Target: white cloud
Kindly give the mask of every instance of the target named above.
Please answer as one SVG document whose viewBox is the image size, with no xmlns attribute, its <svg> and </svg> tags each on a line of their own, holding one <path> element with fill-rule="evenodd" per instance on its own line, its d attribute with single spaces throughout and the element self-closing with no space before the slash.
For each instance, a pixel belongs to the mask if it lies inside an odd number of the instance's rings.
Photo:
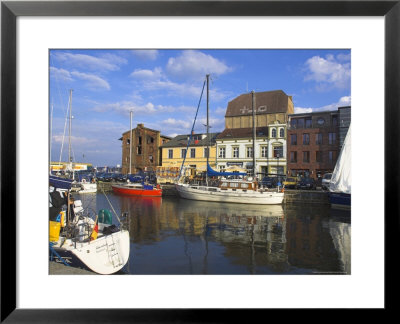
<svg viewBox="0 0 400 324">
<path fill-rule="evenodd" d="M 58 81 L 65 81 L 70 82 L 74 81 L 72 77 L 71 76 L 70 72 L 64 69 L 59 69 L 54 67 L 50 67 L 50 76 L 55 78 Z"/>
<path fill-rule="evenodd" d="M 72 74 L 71 75 L 82 80 L 86 81 L 85 85 L 88 89 L 93 90 L 110 90 L 111 88 L 108 82 L 105 80 L 96 75 L 74 71 L 70 73 Z"/>
<path fill-rule="evenodd" d="M 129 75 L 132 77 L 142 80 L 158 80 L 162 78 L 162 72 L 161 68 L 157 68 L 157 66 L 154 70 L 140 69 L 136 69 Z"/>
<path fill-rule="evenodd" d="M 172 118 L 168 118 L 161 122 L 161 124 L 168 127 L 172 127 L 176 129 L 178 128 L 181 129 L 184 134 L 188 132 L 188 130 L 190 130 L 192 126 L 192 123 L 188 121 L 183 120 L 179 120 Z"/>
<path fill-rule="evenodd" d="M 183 51 L 181 55 L 177 57 L 169 59 L 167 64 L 166 71 L 170 74 L 182 78 L 197 78 L 207 75 L 205 74 L 218 75 L 224 74 L 232 70 L 232 69 L 223 62 L 215 58 L 210 55 L 205 54 L 199 51 L 187 50 Z"/>
<path fill-rule="evenodd" d="M 327 105 L 320 107 L 313 108 L 309 107 L 295 107 L 294 111 L 296 114 L 299 113 L 307 113 L 323 111 L 330 111 L 337 110 L 339 106 L 340 107 L 347 106 L 351 106 L 351 96 L 345 96 L 340 98 L 338 102 Z"/>
<path fill-rule="evenodd" d="M 115 71 L 120 69 L 119 65 L 127 63 L 127 62 L 124 58 L 111 54 L 107 53 L 102 56 L 104 57 L 98 57 L 90 55 L 82 54 L 74 54 L 66 52 L 57 52 L 53 54 L 54 59 L 67 65 L 76 68 L 81 68 L 86 70 L 101 71 Z"/>
<path fill-rule="evenodd" d="M 307 74 L 305 77 L 305 81 L 314 81 L 318 83 L 318 89 L 322 90 L 326 90 L 331 87 L 338 88 L 346 88 L 350 87 L 351 71 L 351 67 L 350 63 L 342 63 L 338 61 L 333 55 L 327 55 L 325 59 L 319 56 L 315 56 L 307 60 L 305 64 L 307 69 Z M 345 58 L 343 55 L 341 59 Z"/>
<path fill-rule="evenodd" d="M 92 110 L 96 112 L 107 112 L 109 111 L 117 113 L 121 115 L 128 116 L 131 110 L 133 113 L 134 117 L 138 115 L 142 116 L 157 115 L 163 113 L 181 113 L 183 112 L 189 114 L 190 116 L 194 115 L 196 107 L 181 105 L 182 106 L 160 105 L 154 105 L 153 103 L 149 102 L 145 104 L 138 104 L 137 102 L 129 101 L 121 101 L 123 102 L 118 102 L 106 104 L 97 104 Z"/>
<path fill-rule="evenodd" d="M 132 52 L 134 55 L 136 57 L 142 60 L 156 60 L 158 56 L 159 52 L 156 50 L 132 50 Z"/>
</svg>

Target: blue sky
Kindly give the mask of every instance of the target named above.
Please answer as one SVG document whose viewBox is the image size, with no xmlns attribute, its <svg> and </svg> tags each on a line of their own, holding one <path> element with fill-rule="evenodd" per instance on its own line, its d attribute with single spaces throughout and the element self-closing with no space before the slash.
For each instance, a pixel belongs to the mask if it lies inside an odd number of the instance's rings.
<svg viewBox="0 0 400 324">
<path fill-rule="evenodd" d="M 121 143 L 118 139 L 130 128 L 129 111 L 133 111 L 133 127 L 140 123 L 151 129 L 160 130 L 162 135 L 172 136 L 190 133 L 206 73 L 211 74 L 210 91 L 210 121 L 211 131 L 222 131 L 224 127 L 224 115 L 228 102 L 241 94 L 254 90 L 257 92 L 281 89 L 293 98 L 296 113 L 338 109 L 337 107 L 351 104 L 351 71 L 350 50 L 165 50 L 106 50 L 51 50 L 49 62 L 50 66 L 50 86 L 51 154 L 52 161 L 59 161 L 62 143 L 64 138 L 61 161 L 66 161 L 68 152 L 68 128 L 64 132 L 68 103 L 69 89 L 73 89 L 72 102 L 72 148 L 75 161 L 91 163 L 95 166 L 115 166 L 121 163 Z M 195 129 L 196 133 L 205 132 L 206 111 L 204 94 Z"/>
</svg>

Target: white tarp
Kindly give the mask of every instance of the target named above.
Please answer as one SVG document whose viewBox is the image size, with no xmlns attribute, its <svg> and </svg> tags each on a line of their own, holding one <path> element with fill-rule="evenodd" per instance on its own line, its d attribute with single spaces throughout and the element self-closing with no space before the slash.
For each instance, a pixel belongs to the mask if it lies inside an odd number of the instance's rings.
<svg viewBox="0 0 400 324">
<path fill-rule="evenodd" d="M 330 181 L 330 191 L 336 192 L 351 193 L 351 125 L 350 125 L 343 145 Z"/>
</svg>

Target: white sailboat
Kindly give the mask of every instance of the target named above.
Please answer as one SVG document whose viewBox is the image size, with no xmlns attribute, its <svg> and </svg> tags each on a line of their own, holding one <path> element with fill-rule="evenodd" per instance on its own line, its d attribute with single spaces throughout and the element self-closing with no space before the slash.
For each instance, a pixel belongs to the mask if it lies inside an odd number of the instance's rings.
<svg viewBox="0 0 400 324">
<path fill-rule="evenodd" d="M 68 110 L 69 115 L 68 120 L 69 124 L 68 143 L 68 163 L 66 166 L 65 170 L 73 180 L 72 186 L 71 190 L 81 193 L 97 193 L 97 183 L 92 179 L 83 177 L 81 178 L 75 179 L 75 172 L 74 167 L 72 162 L 73 160 L 71 153 L 72 149 L 72 142 L 71 144 L 72 132 L 72 90 L 70 90 L 68 104 Z M 60 160 L 61 162 L 62 149 L 61 147 Z"/>
<path fill-rule="evenodd" d="M 112 220 L 111 213 L 106 210 L 101 210 L 95 219 L 86 214 L 79 199 L 72 202 L 70 191 L 71 187 L 71 182 L 61 184 L 57 179 L 50 177 L 50 234 L 49 238 L 50 260 L 63 263 L 67 266 L 77 267 L 87 269 L 100 274 L 112 274 L 117 272 L 125 266 L 129 259 L 130 247 L 130 239 L 129 232 L 120 225 L 120 228 L 112 224 Z"/>
<path fill-rule="evenodd" d="M 334 169 L 330 183 L 329 191 L 329 197 L 332 208 L 351 209 L 351 125 L 350 125 L 343 145 Z"/>
<path fill-rule="evenodd" d="M 258 187 L 258 183 L 256 179 L 252 177 L 247 177 L 246 174 L 240 173 L 217 172 L 210 167 L 209 162 L 209 153 L 207 155 L 206 185 L 195 185 L 182 182 L 183 176 L 176 185 L 176 188 L 179 194 L 182 198 L 195 200 L 223 202 L 247 204 L 256 204 L 267 205 L 282 204 L 284 198 L 284 194 L 283 190 L 276 189 L 276 190 L 263 189 Z M 209 134 L 209 123 L 208 119 L 209 103 L 209 75 L 206 76 L 207 86 L 207 138 Z M 208 181 L 208 176 L 212 176 L 219 177 L 218 186 L 209 186 Z M 244 177 L 240 179 L 226 179 L 230 176 L 239 176 L 239 175 Z M 251 93 L 254 97 L 254 92 Z"/>
</svg>

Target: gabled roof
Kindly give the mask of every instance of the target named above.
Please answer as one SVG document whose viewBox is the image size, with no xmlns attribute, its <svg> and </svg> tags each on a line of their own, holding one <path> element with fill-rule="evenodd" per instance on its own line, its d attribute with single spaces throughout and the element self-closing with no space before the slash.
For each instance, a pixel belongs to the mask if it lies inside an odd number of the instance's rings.
<svg viewBox="0 0 400 324">
<path fill-rule="evenodd" d="M 244 138 L 252 138 L 253 136 L 253 128 L 227 128 L 221 133 L 217 136 L 217 140 L 223 139 Z M 268 135 L 268 127 L 257 127 L 256 130 L 256 137 L 267 137 Z"/>
<path fill-rule="evenodd" d="M 255 92 L 255 98 L 256 114 L 275 113 L 282 112 L 280 113 L 288 112 L 288 102 L 291 97 L 281 90 L 273 90 L 275 91 Z M 252 115 L 252 93 L 247 93 L 239 96 L 229 102 L 227 108 L 226 112 L 225 117 L 232 117 L 237 116 Z"/>
<path fill-rule="evenodd" d="M 170 140 L 170 141 L 162 145 L 161 147 L 181 147 L 183 148 L 187 146 L 189 134 L 185 135 L 178 135 Z M 202 146 L 207 146 L 208 141 L 206 136 L 204 139 L 198 140 L 196 141 L 192 138 L 191 142 L 189 146 L 191 147 Z M 215 144 L 215 140 L 217 136 L 219 133 L 211 133 L 209 134 L 210 138 L 210 145 L 214 145 Z M 198 135 L 202 135 L 200 134 L 195 134 Z"/>
</svg>

